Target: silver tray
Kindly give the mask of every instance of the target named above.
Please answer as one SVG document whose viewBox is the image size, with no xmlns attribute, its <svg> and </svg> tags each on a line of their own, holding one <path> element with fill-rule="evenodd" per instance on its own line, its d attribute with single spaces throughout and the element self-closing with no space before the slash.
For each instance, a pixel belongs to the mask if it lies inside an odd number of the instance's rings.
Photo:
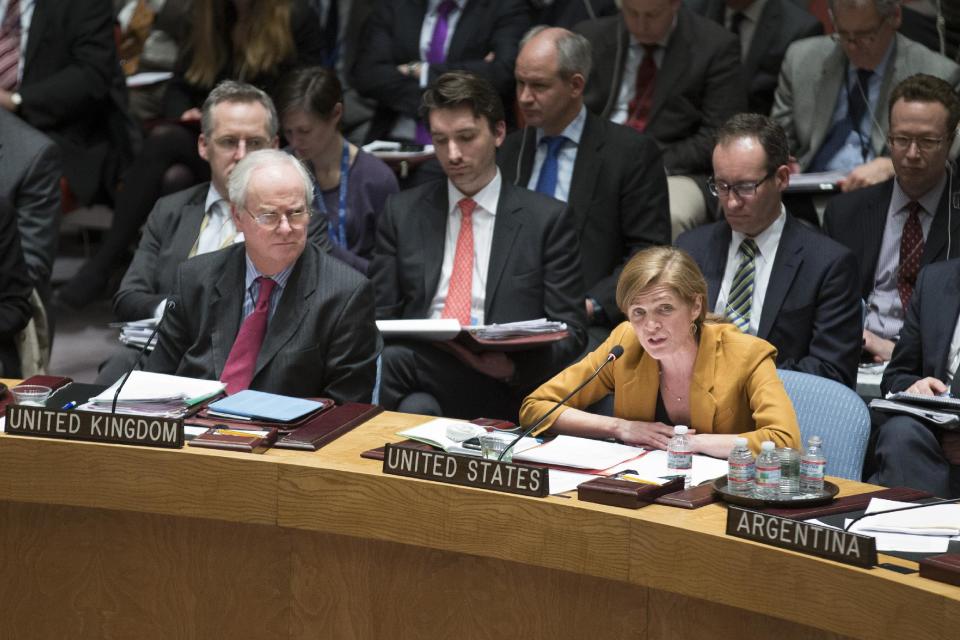
<svg viewBox="0 0 960 640">
<path fill-rule="evenodd" d="M 783 508 L 817 506 L 831 503 L 839 492 L 839 486 L 825 479 L 823 492 L 819 494 L 801 493 L 779 498 L 764 498 L 734 494 L 729 491 L 727 485 L 727 476 L 725 475 L 713 480 L 713 488 L 719 498 L 728 503 L 749 507 L 778 507 Z"/>
</svg>

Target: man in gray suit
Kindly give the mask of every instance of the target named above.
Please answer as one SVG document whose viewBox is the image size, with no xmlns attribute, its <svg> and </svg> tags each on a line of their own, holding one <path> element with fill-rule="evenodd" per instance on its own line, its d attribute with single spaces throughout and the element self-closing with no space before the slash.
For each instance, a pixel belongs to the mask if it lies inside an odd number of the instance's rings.
<svg viewBox="0 0 960 640">
<path fill-rule="evenodd" d="M 346 264 L 324 253 L 306 239 L 313 193 L 312 180 L 298 160 L 282 151 L 268 149 L 251 153 L 237 164 L 229 179 L 230 214 L 237 231 L 244 234 L 245 242 L 193 258 L 180 266 L 172 299 L 160 330 L 157 345 L 144 369 L 151 371 L 225 381 L 229 394 L 247 388 L 302 397 L 326 396 L 340 402 L 370 402 L 382 342 L 375 324 L 373 289 L 370 282 Z"/>
<path fill-rule="evenodd" d="M 61 207 L 60 194 L 60 179 L 63 174 L 58 147 L 47 136 L 7 111 L 0 109 L 0 196 L 7 198 L 15 209 L 20 235 L 20 241 L 30 280 L 45 302 L 49 300 L 49 291 L 53 262 L 56 254 Z"/>
<path fill-rule="evenodd" d="M 801 172 L 834 170 L 848 173 L 841 187 L 849 191 L 886 181 L 895 175 L 886 145 L 888 127 L 888 100 L 893 87 L 906 78 L 917 73 L 927 73 L 945 80 L 955 87 L 960 86 L 960 69 L 959 65 L 896 33 L 902 19 L 898 0 L 829 0 L 829 5 L 836 34 L 800 40 L 789 47 L 784 60 L 771 115 L 785 130 Z"/>
</svg>

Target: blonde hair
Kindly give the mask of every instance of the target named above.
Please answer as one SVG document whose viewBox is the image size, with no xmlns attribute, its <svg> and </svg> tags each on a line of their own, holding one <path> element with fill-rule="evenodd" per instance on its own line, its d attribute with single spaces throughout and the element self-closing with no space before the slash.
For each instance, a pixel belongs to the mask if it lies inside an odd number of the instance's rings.
<svg viewBox="0 0 960 640">
<path fill-rule="evenodd" d="M 184 77 L 193 85 L 206 88 L 212 87 L 221 69 L 227 64 L 228 52 L 233 52 L 233 68 L 226 71 L 232 79 L 248 81 L 273 70 L 284 61 L 295 56 L 295 46 L 290 27 L 291 0 L 274 0 L 249 3 L 249 12 L 228 31 L 226 7 L 230 0 L 194 0 L 193 20 L 188 47 L 191 59 Z"/>
<path fill-rule="evenodd" d="M 707 283 L 695 261 L 685 251 L 669 246 L 658 246 L 645 249 L 634 255 L 624 267 L 618 280 L 616 292 L 616 303 L 624 314 L 628 316 L 628 309 L 632 302 L 651 286 L 661 285 L 669 287 L 673 293 L 686 303 L 693 306 L 700 301 L 700 314 L 694 322 L 698 328 L 706 321 L 711 322 L 717 321 L 712 315 L 708 318 L 706 313 Z"/>
</svg>

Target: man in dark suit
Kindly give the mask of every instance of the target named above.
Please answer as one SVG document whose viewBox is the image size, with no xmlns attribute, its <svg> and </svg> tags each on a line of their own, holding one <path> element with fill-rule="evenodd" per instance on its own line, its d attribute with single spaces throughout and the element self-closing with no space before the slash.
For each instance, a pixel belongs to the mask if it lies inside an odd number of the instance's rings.
<svg viewBox="0 0 960 640">
<path fill-rule="evenodd" d="M 503 180 L 568 202 L 580 237 L 582 277 L 587 288 L 586 307 L 590 338 L 588 349 L 595 348 L 623 318 L 615 302 L 616 283 L 623 265 L 637 251 L 651 245 L 670 244 L 670 232 L 666 180 L 660 150 L 650 137 L 587 112 L 583 104 L 583 89 L 590 71 L 590 44 L 583 36 L 558 28 L 534 27 L 522 41 L 516 67 L 518 103 L 528 127 L 508 135 L 497 156 Z"/>
<path fill-rule="evenodd" d="M 789 181 L 788 148 L 784 131 L 769 118 L 758 114 L 739 114 L 726 123 L 720 131 L 713 155 L 714 175 L 710 185 L 719 198 L 726 219 L 681 235 L 676 244 L 696 259 L 708 283 L 709 306 L 745 331 L 771 342 L 777 349 L 777 367 L 823 376 L 854 387 L 861 342 L 861 307 L 858 294 L 856 262 L 849 250 L 789 216 L 782 203 L 781 194 Z"/>
<path fill-rule="evenodd" d="M 191 259 L 180 267 L 172 299 L 176 302 L 167 309 L 155 348 L 145 370 L 225 381 L 229 394 L 246 388 L 297 396 L 328 396 L 339 402 L 371 400 L 381 342 L 374 318 L 375 302 L 371 283 L 350 267 L 320 251 L 306 239 L 313 191 L 310 176 L 294 157 L 274 149 L 253 152 L 239 162 L 231 174 L 228 187 L 233 222 L 246 241 Z"/>
<path fill-rule="evenodd" d="M 867 309 L 863 340 L 865 354 L 877 362 L 889 361 L 901 327 L 919 269 L 932 262 L 960 256 L 960 186 L 954 185 L 947 168 L 948 156 L 960 117 L 960 99 L 947 82 L 929 75 L 917 74 L 901 82 L 892 92 L 889 112 L 890 128 L 888 143 L 896 177 L 879 184 L 832 198 L 825 211 L 824 227 L 828 235 L 850 248 L 859 262 L 860 290 Z"/>
<path fill-rule="evenodd" d="M 571 29 L 580 22 L 616 14 L 618 9 L 616 0 L 528 0 L 529 4 L 535 9 L 534 23 L 544 25 Z"/>
<path fill-rule="evenodd" d="M 674 236 L 707 220 L 705 180 L 710 171 L 710 155 L 716 130 L 731 116 L 747 109 L 745 85 L 741 70 L 739 44 L 733 35 L 721 27 L 681 6 L 681 0 L 622 0 L 621 14 L 582 23 L 575 28 L 591 42 L 594 64 L 584 97 L 588 109 L 604 118 L 630 126 L 653 137 L 662 148 L 664 164 L 670 178 L 668 182 Z"/>
<path fill-rule="evenodd" d="M 905 392 L 923 395 L 939 395 L 949 392 L 954 397 L 960 396 L 960 378 L 957 374 L 960 361 L 960 335 L 957 330 L 960 317 L 960 260 L 951 260 L 928 265 L 920 272 L 900 335 L 881 382 L 882 393 Z M 869 479 L 870 483 L 893 487 L 904 486 L 925 490 L 941 498 L 960 497 L 960 434 L 943 432 L 907 415 L 885 415 L 874 411 L 874 457 L 875 471 Z"/>
<path fill-rule="evenodd" d="M 455 72 L 442 75 L 423 97 L 437 157 L 448 179 L 429 183 L 391 196 L 381 216 L 371 274 L 376 288 L 379 319 L 456 318 L 462 325 L 502 323 L 540 318 L 566 322 L 570 336 L 534 350 L 513 353 L 489 352 L 477 356 L 450 343 L 399 341 L 388 343 L 383 352 L 382 403 L 387 408 L 471 418 L 484 416 L 515 420 L 524 394 L 569 363 L 585 346 L 585 320 L 577 231 L 565 204 L 503 181 L 494 159 L 505 134 L 503 106 L 493 86 L 474 74 Z"/>
<path fill-rule="evenodd" d="M 423 91 L 433 80 L 449 70 L 466 70 L 481 75 L 491 82 L 505 101 L 512 95 L 514 63 L 520 38 L 530 23 L 530 13 L 525 0 L 390 0 L 381 2 L 367 21 L 361 48 L 351 71 L 352 86 L 362 95 L 377 101 L 377 110 L 367 134 L 367 140 L 384 139 L 429 143 L 429 133 L 418 115 Z"/>
<path fill-rule="evenodd" d="M 89 204 L 100 196 L 111 195 L 123 163 L 132 157 L 129 116 L 126 111 L 126 87 L 115 53 L 112 7 L 110 0 L 37 0 L 33 2 L 3 2 L 0 18 L 3 33 L 0 37 L 0 50 L 20 53 L 20 57 L 4 58 L 5 62 L 17 62 L 0 70 L 0 106 L 13 113 L 52 138 L 62 150 L 63 170 L 73 194 L 81 204 Z"/>
<path fill-rule="evenodd" d="M 27 325 L 31 318 L 30 294 L 33 287 L 20 247 L 19 234 L 15 209 L 10 201 L 0 194 L 0 377 L 18 377 L 22 374 L 16 343 L 16 336 Z"/>
<path fill-rule="evenodd" d="M 770 112 L 781 66 L 787 47 L 796 40 L 823 34 L 823 26 L 811 13 L 801 8 L 792 0 L 685 0 L 686 7 L 724 26 L 740 39 L 743 72 L 748 84 L 749 110 L 766 115 Z"/>
</svg>

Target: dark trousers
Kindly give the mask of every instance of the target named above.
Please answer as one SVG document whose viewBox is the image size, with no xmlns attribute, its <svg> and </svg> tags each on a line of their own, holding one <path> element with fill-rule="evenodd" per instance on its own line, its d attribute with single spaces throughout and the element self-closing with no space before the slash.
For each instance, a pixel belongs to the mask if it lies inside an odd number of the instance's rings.
<svg viewBox="0 0 960 640">
<path fill-rule="evenodd" d="M 875 421 L 874 428 L 874 471 L 868 481 L 872 483 L 890 487 L 903 486 L 923 490 L 940 497 L 960 497 L 960 467 L 950 464 L 944 455 L 935 431 L 910 415 L 889 415 Z"/>
</svg>

